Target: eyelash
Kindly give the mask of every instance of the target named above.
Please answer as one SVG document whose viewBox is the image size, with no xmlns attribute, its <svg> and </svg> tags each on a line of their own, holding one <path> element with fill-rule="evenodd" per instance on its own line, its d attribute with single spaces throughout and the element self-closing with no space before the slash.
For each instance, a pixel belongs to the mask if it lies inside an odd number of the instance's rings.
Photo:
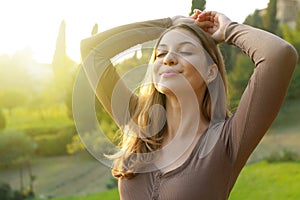
<svg viewBox="0 0 300 200">
<path fill-rule="evenodd" d="M 163 52 L 165 53 L 159 53 L 155 56 L 158 58 L 166 55 L 168 53 Z"/>
<path fill-rule="evenodd" d="M 188 55 L 192 55 L 192 52 L 186 51 L 179 51 L 178 54 Z M 163 53 L 159 53 L 155 56 L 158 58 L 166 55 L 168 53 L 166 52 L 161 52 Z"/>
</svg>

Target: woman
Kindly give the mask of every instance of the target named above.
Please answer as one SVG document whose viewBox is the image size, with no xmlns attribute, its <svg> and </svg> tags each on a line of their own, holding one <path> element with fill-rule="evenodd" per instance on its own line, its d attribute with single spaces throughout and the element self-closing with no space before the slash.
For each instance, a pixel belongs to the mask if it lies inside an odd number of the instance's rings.
<svg viewBox="0 0 300 200">
<path fill-rule="evenodd" d="M 119 190 L 121 199 L 227 199 L 242 168 L 276 116 L 284 99 L 297 59 L 297 54 L 294 48 L 288 43 L 276 36 L 264 31 L 233 22 L 224 15 L 215 11 L 205 12 L 196 10 L 191 17 L 176 17 L 131 24 L 114 28 L 82 41 L 81 49 L 85 70 L 98 98 L 120 127 L 123 133 L 123 140 L 119 152 L 111 157 L 114 161 L 113 175 L 119 179 Z M 227 110 L 227 88 L 225 71 L 223 61 L 217 44 L 224 41 L 241 49 L 251 58 L 255 65 L 255 69 L 243 94 L 236 112 L 230 116 Z M 140 89 L 140 94 L 133 93 L 120 78 L 112 64 L 110 58 L 131 47 L 158 38 L 144 84 Z"/>
</svg>

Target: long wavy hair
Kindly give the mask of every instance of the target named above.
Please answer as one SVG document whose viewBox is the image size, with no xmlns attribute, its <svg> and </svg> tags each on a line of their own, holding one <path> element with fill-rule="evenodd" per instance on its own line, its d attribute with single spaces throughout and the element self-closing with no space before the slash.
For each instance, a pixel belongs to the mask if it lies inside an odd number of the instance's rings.
<svg viewBox="0 0 300 200">
<path fill-rule="evenodd" d="M 119 178 L 131 179 L 138 173 L 140 168 L 153 160 L 153 152 L 154 152 L 162 148 L 162 144 L 164 137 L 167 133 L 167 124 L 165 112 L 161 112 L 161 109 L 152 109 L 157 106 L 166 109 L 166 96 L 157 90 L 152 80 L 152 76 L 149 68 L 144 81 L 140 89 L 140 93 L 138 96 L 137 102 L 133 102 L 135 105 L 131 113 L 132 114 L 131 121 L 121 130 L 122 134 L 122 139 L 119 152 L 109 157 L 114 160 L 114 163 L 112 173 L 114 177 Z M 218 46 L 212 38 L 200 28 L 193 24 L 181 24 L 171 27 L 161 34 L 154 48 L 150 64 L 155 61 L 156 49 L 162 38 L 167 32 L 178 28 L 187 30 L 197 37 L 206 51 L 218 68 L 219 72 L 217 77 L 214 81 L 207 85 L 202 104 L 201 110 L 206 120 L 210 121 L 211 124 L 228 118 L 229 114 L 227 107 L 227 88 L 226 73 L 222 55 Z"/>
</svg>

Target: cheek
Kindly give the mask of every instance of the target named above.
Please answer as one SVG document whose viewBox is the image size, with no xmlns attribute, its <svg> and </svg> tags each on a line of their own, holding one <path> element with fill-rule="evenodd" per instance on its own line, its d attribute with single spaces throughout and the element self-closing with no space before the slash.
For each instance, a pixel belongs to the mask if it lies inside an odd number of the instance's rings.
<svg viewBox="0 0 300 200">
<path fill-rule="evenodd" d="M 205 84 L 204 77 L 205 73 L 203 69 L 201 68 L 197 68 L 197 69 L 191 66 L 190 65 L 189 69 L 185 75 L 186 78 L 194 90 L 196 90 L 200 88 Z"/>
<path fill-rule="evenodd" d="M 154 82 L 155 86 L 159 81 L 160 76 L 159 75 L 159 70 L 160 66 L 159 65 L 154 63 L 152 66 L 151 74 L 152 78 L 152 81 Z"/>
</svg>

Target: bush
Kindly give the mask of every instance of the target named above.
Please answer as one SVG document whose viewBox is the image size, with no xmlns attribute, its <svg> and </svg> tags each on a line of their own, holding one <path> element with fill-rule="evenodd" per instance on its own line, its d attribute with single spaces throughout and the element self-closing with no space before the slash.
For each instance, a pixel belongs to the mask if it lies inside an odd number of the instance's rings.
<svg viewBox="0 0 300 200">
<path fill-rule="evenodd" d="M 299 155 L 295 152 L 289 149 L 285 148 L 281 149 L 280 150 L 271 152 L 268 156 L 265 157 L 265 160 L 270 163 L 279 162 L 297 161 L 299 159 Z"/>
<path fill-rule="evenodd" d="M 106 182 L 105 184 L 107 189 L 113 189 L 118 187 L 118 180 L 116 178 L 112 177 L 110 177 Z"/>
<path fill-rule="evenodd" d="M 72 142 L 71 143 L 67 145 L 67 148 L 70 155 L 83 150 L 86 149 L 94 155 L 100 155 L 98 156 L 109 155 L 115 153 L 116 147 L 116 146 L 104 133 L 103 134 L 101 130 L 95 131 L 97 130 L 88 132 L 84 133 L 81 133 L 81 135 L 76 135 L 72 138 Z"/>
<path fill-rule="evenodd" d="M 8 165 L 14 163 L 22 162 L 23 161 L 33 154 L 35 149 L 36 149 L 36 145 L 32 139 L 28 136 L 22 132 L 18 131 L 7 131 L 3 132 L 0 132 L 0 163 L 3 165 Z"/>
<path fill-rule="evenodd" d="M 76 132 L 71 129 L 69 131 L 65 130 L 63 130 L 55 134 L 51 134 L 38 136 L 34 139 L 38 146 L 36 153 L 39 155 L 46 156 L 68 155 L 67 148 L 67 144 L 71 143 L 72 139 L 72 138 L 75 133 Z"/>
<path fill-rule="evenodd" d="M 0 108 L 0 130 L 3 130 L 6 126 L 6 120 L 3 112 Z"/>
<path fill-rule="evenodd" d="M 2 182 L 0 182 L 0 194 L 1 200 L 11 200 L 13 197 L 13 192 L 9 184 Z"/>
<path fill-rule="evenodd" d="M 76 130 L 75 126 L 71 125 L 73 126 L 58 127 L 54 127 L 40 128 L 28 128 L 24 130 L 23 129 L 24 133 L 25 133 L 32 138 L 38 137 L 44 135 L 54 135 L 61 132 L 75 132 Z"/>
<path fill-rule="evenodd" d="M 1 200 L 19 200 L 32 199 L 34 197 L 34 193 L 32 191 L 28 192 L 21 191 L 17 190 L 13 190 L 9 184 L 4 182 L 1 182 L 0 180 L 0 196 Z"/>
</svg>

